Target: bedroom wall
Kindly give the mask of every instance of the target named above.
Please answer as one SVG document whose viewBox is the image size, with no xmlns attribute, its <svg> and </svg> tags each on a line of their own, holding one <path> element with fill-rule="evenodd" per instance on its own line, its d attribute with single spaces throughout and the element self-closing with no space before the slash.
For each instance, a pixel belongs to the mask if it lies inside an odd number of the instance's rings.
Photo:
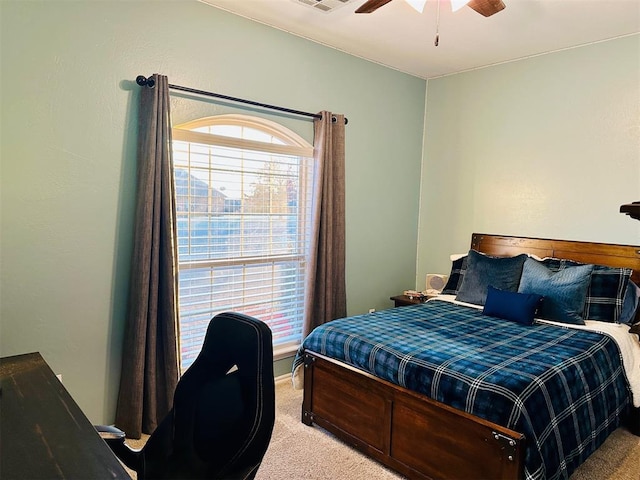
<svg viewBox="0 0 640 480">
<path fill-rule="evenodd" d="M 9 1 L 0 1 L 1 31 L 1 215 L 0 354 L 4 356 L 39 350 L 93 422 L 112 422 L 115 411 L 130 263 L 134 203 L 136 118 L 139 87 L 133 83 L 138 74 L 166 73 L 170 82 L 313 112 L 325 109 L 345 114 L 349 119 L 346 138 L 347 228 L 347 289 L 349 314 L 390 306 L 389 296 L 413 284 L 426 82 L 230 14 L 195 1 L 125 2 Z M 226 104 L 201 104 L 175 97 L 171 102 L 176 123 L 202 115 L 237 111 Z M 267 115 L 312 141 L 311 122 Z"/>
<path fill-rule="evenodd" d="M 640 223 L 618 213 L 620 204 L 640 200 L 640 36 L 636 35 L 427 81 L 428 86 L 421 194 L 417 270 L 417 285 L 423 286 L 426 272 L 449 273 L 449 254 L 468 251 L 472 232 L 640 245 Z"/>
</svg>

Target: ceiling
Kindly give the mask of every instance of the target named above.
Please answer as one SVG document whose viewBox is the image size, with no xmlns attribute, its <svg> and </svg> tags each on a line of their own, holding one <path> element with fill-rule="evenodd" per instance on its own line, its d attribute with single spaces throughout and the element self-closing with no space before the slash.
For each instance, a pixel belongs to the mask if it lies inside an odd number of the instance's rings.
<svg viewBox="0 0 640 480">
<path fill-rule="evenodd" d="M 640 0 L 504 0 L 506 8 L 493 16 L 485 18 L 466 6 L 456 12 L 451 12 L 449 0 L 440 0 L 439 47 L 434 45 L 437 20 L 438 0 L 428 0 L 423 13 L 418 13 L 403 0 L 394 0 L 369 15 L 353 13 L 365 0 L 320 0 L 323 4 L 339 6 L 327 13 L 296 0 L 200 0 L 210 5 L 386 66 L 423 78 L 436 77 L 623 36 L 636 34 L 640 43 Z"/>
</svg>

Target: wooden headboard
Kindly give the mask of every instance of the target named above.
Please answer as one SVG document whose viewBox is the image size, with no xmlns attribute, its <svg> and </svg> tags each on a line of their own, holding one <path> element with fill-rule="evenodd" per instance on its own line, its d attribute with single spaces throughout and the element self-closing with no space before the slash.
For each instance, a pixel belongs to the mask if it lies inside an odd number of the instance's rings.
<svg viewBox="0 0 640 480">
<path fill-rule="evenodd" d="M 512 256 L 524 253 L 532 254 L 541 257 L 552 257 L 572 260 L 585 263 L 604 265 L 614 267 L 625 267 L 633 269 L 631 279 L 640 286 L 640 245 L 623 245 L 548 239 L 494 235 L 478 233 L 472 234 L 471 248 L 480 252 L 495 256 Z M 640 333 L 640 327 L 636 325 L 631 329 L 632 333 Z M 637 312 L 636 321 L 640 321 L 640 311 Z"/>
<path fill-rule="evenodd" d="M 540 257 L 551 257 L 568 259 L 584 263 L 596 264 L 617 267 L 625 267 L 633 269 L 632 279 L 635 283 L 640 285 L 640 245 L 622 245 L 574 241 L 520 237 L 494 235 L 478 233 L 472 234 L 471 248 L 480 252 L 495 256 L 513 256 L 522 253 L 534 254 Z"/>
</svg>

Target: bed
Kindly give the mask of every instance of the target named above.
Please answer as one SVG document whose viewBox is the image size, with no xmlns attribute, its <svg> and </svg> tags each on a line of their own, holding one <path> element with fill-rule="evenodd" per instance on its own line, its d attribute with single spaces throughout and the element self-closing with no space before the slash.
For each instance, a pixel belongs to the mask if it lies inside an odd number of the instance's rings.
<svg viewBox="0 0 640 480">
<path fill-rule="evenodd" d="M 629 326 L 611 321 L 588 321 L 581 325 L 536 320 L 532 326 L 505 318 L 500 312 L 482 315 L 498 297 L 484 297 L 485 306 L 454 300 L 464 292 L 458 290 L 458 296 L 444 296 L 422 304 L 337 320 L 319 327 L 304 342 L 294 361 L 294 378 L 303 377 L 302 423 L 320 426 L 376 460 L 410 478 L 423 479 L 545 479 L 566 478 L 624 421 L 637 435 L 640 424 L 640 382 L 636 373 L 640 368 L 640 342 Z M 604 273 L 614 269 L 628 273 L 627 279 L 640 285 L 640 246 L 621 245 L 479 234 L 473 234 L 469 262 L 479 254 L 504 262 L 522 262 L 518 280 L 521 288 L 531 271 L 544 261 L 551 271 L 581 272 L 592 280 L 594 264 Z M 589 316 L 597 317 L 599 308 L 621 314 L 622 301 L 606 302 L 592 294 L 593 284 L 585 288 L 593 301 Z M 523 290 L 516 295 L 533 303 L 535 294 Z M 465 282 L 471 285 L 473 277 L 468 267 Z M 638 308 L 629 324 L 640 320 Z M 384 344 L 387 337 L 395 337 L 395 344 Z"/>
</svg>

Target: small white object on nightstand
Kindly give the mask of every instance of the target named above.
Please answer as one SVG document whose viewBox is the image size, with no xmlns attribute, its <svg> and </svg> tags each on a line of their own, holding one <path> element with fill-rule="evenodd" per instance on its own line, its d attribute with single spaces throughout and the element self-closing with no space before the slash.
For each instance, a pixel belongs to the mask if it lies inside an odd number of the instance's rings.
<svg viewBox="0 0 640 480">
<path fill-rule="evenodd" d="M 426 289 L 424 293 L 428 295 L 437 295 L 441 293 L 448 279 L 448 275 L 438 274 L 426 274 Z"/>
</svg>

